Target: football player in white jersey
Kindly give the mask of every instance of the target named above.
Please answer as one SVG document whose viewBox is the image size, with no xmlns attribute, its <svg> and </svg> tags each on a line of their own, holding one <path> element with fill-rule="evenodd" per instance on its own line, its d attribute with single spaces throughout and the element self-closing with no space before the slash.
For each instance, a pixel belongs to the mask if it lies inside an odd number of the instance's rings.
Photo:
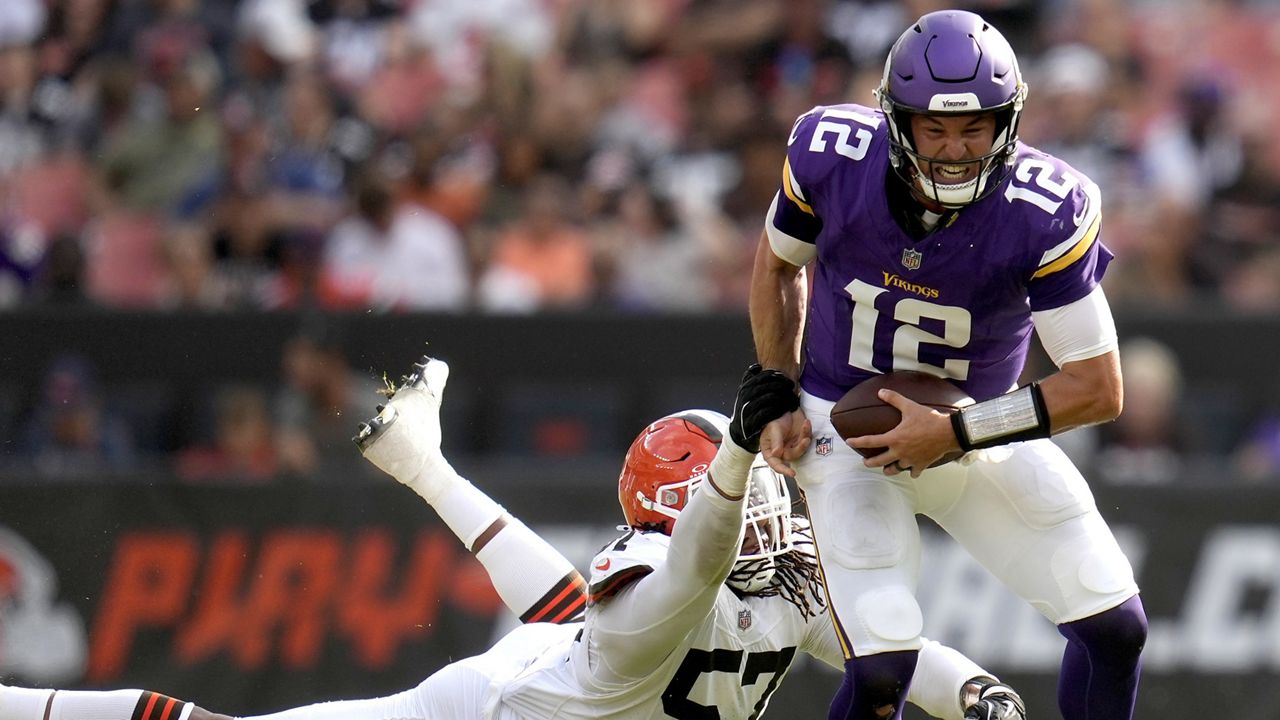
<svg viewBox="0 0 1280 720">
<path fill-rule="evenodd" d="M 629 449 L 618 486 L 629 531 L 605 547 L 592 562 L 590 593 L 567 559 L 454 471 L 440 452 L 439 408 L 449 368 L 443 362 L 425 358 L 375 418 L 363 426 L 356 440 L 366 458 L 423 496 L 484 565 L 509 608 L 530 623 L 515 629 L 484 654 L 448 665 L 411 690 L 383 698 L 322 703 L 263 716 L 254 720 L 327 720 L 458 719 L 758 717 L 799 651 L 839 668 L 843 660 L 817 576 L 812 539 L 805 518 L 792 515 L 787 483 L 755 456 L 762 427 L 798 405 L 792 382 L 780 373 L 751 368 L 738 392 L 733 420 L 711 411 L 690 410 L 662 418 L 645 429 Z M 133 690 L 105 692 L 33 690 L 0 686 L 0 720 L 229 720 L 225 717 L 156 693 Z M 1022 704 L 1016 693 L 955 650 L 926 641 L 910 700 L 940 718 L 1023 718 Z"/>
</svg>

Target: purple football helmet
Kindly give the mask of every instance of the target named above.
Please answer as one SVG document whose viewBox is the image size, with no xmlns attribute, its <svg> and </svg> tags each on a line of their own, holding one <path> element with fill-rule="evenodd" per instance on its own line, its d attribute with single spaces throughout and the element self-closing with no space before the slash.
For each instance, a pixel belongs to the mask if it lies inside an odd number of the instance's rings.
<svg viewBox="0 0 1280 720">
<path fill-rule="evenodd" d="M 945 207 L 956 208 L 975 202 L 997 187 L 1013 161 L 1017 136 L 1017 127 L 1027 89 L 1021 75 L 1015 54 L 1005 38 L 977 14 L 949 9 L 924 15 L 895 42 L 886 61 L 883 77 L 876 94 L 888 122 L 892 163 L 897 173 L 918 191 Z M 911 131 L 910 114 L 958 115 L 994 112 L 997 127 L 991 151 L 976 159 L 959 162 L 924 156 L 916 150 Z M 955 185 L 935 182 L 931 168 L 935 164 L 952 166 L 976 164 L 979 170 L 973 178 Z"/>
</svg>

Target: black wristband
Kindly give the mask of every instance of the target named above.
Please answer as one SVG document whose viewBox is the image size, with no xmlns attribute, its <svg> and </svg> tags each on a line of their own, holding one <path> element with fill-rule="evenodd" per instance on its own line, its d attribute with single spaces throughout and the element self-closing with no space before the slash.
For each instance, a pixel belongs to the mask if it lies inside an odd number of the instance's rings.
<svg viewBox="0 0 1280 720">
<path fill-rule="evenodd" d="M 1051 433 L 1050 417 L 1038 381 L 1008 393 L 952 412 L 951 418 L 952 426 L 959 445 L 965 452 L 1033 439 L 1050 437 Z"/>
</svg>

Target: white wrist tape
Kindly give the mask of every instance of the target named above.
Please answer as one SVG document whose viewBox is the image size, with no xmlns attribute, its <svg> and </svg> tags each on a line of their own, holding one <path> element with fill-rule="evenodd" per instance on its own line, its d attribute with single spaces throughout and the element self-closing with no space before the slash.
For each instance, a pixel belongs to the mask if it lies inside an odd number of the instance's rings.
<svg viewBox="0 0 1280 720">
<path fill-rule="evenodd" d="M 737 446 L 730 438 L 725 437 L 711 463 L 709 469 L 709 475 L 714 486 L 729 499 L 740 499 L 746 492 L 749 472 L 755 456 L 747 450 Z"/>
</svg>

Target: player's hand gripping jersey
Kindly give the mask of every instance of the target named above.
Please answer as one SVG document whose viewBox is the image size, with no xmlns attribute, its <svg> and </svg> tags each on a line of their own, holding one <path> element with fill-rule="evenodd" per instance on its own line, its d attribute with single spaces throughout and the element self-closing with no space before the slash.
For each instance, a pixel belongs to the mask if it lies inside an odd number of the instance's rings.
<svg viewBox="0 0 1280 720">
<path fill-rule="evenodd" d="M 885 181 L 889 171 L 889 142 L 883 113 L 863 106 L 849 104 L 815 108 L 797 120 L 790 138 L 782 186 L 770 210 L 765 227 L 775 254 L 800 267 L 817 256 L 802 379 L 803 389 L 831 402 L 871 375 L 900 370 L 922 370 L 954 380 L 977 401 L 1008 392 L 1023 369 L 1032 328 L 1031 312 L 1063 307 L 1092 293 L 1112 256 L 1100 242 L 1101 204 L 1098 186 L 1063 162 L 1019 143 L 1010 172 L 999 187 L 978 202 L 943 217 L 937 229 L 916 241 L 892 217 Z"/>
</svg>

